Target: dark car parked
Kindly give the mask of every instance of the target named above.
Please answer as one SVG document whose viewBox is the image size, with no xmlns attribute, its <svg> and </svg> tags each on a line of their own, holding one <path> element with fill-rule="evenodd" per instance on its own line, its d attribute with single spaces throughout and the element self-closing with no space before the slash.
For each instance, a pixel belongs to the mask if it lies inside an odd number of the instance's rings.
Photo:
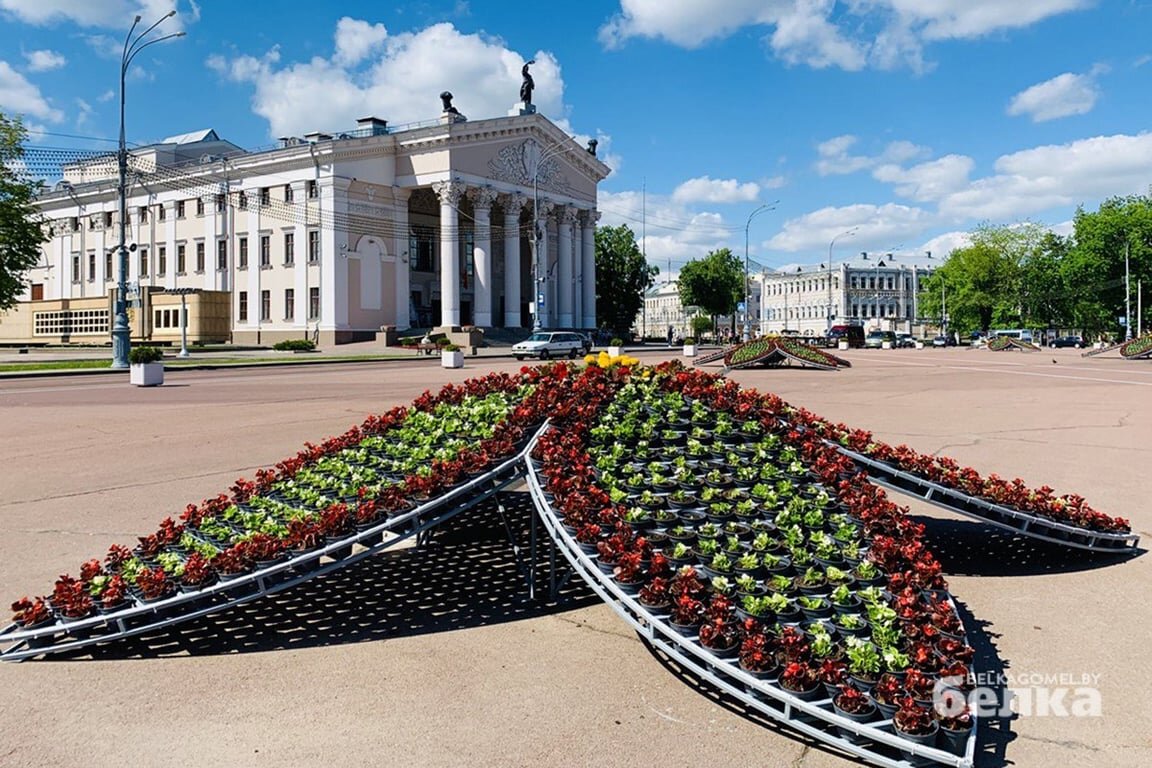
<svg viewBox="0 0 1152 768">
<path fill-rule="evenodd" d="M 1083 340 L 1081 336 L 1064 336 L 1062 337 L 1058 337 L 1052 340 L 1049 346 L 1052 348 L 1067 348 L 1065 347 L 1080 348 L 1083 346 Z"/>
</svg>

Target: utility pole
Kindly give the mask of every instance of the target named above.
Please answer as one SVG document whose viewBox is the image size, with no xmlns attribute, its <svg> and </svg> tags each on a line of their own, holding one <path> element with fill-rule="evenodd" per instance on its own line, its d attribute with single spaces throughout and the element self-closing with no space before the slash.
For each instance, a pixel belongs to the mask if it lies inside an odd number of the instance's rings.
<svg viewBox="0 0 1152 768">
<path fill-rule="evenodd" d="M 1130 340 L 1133 338 L 1132 327 L 1131 296 L 1130 285 L 1130 242 L 1125 242 L 1125 303 L 1126 307 L 1125 324 L 1125 339 Z"/>
</svg>

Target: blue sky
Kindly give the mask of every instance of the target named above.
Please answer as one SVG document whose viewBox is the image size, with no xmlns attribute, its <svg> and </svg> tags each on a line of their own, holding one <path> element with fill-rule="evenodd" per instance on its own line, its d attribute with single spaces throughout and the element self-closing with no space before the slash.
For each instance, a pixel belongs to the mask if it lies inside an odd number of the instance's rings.
<svg viewBox="0 0 1152 768">
<path fill-rule="evenodd" d="M 779 202 L 749 225 L 752 261 L 767 266 L 823 262 L 836 235 L 836 259 L 864 250 L 948 253 L 976 223 L 1009 224 L 1029 218 L 1066 232 L 1077 204 L 1091 209 L 1109 196 L 1147 192 L 1152 181 L 1152 101 L 1152 2 L 1145 0 L 709 0 L 591 0 L 569 4 L 449 0 L 407 3 L 342 2 L 335 9 L 316 2 L 243 3 L 181 0 L 162 31 L 185 30 L 186 37 L 152 47 L 139 56 L 128 83 L 128 140 L 141 143 L 208 126 L 244 148 L 268 146 L 280 135 L 350 128 L 356 118 L 372 113 L 396 124 L 436 118 L 441 90 L 453 90 L 456 106 L 472 119 L 503 115 L 517 98 L 520 63 L 533 57 L 539 110 L 583 140 L 594 135 L 614 172 L 601 186 L 602 223 L 647 224 L 646 252 L 664 272 L 721 245 L 743 254 L 747 216 L 763 203 Z M 116 73 L 122 37 L 137 10 L 150 22 L 174 7 L 171 0 L 0 0 L 0 111 L 23 113 L 41 146 L 112 146 L 54 134 L 115 139 L 117 131 Z"/>
</svg>

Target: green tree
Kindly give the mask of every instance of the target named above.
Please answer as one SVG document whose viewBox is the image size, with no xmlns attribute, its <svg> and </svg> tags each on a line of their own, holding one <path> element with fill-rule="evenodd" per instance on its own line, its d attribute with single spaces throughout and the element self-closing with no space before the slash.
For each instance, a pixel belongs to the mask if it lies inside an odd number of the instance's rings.
<svg viewBox="0 0 1152 768">
<path fill-rule="evenodd" d="M 681 269 L 679 277 L 679 294 L 682 306 L 697 306 L 710 316 L 714 329 L 716 316 L 732 314 L 743 297 L 745 289 L 745 278 L 742 263 L 727 247 L 711 252 L 702 260 L 692 260 Z"/>
<path fill-rule="evenodd" d="M 1072 324 L 1071 295 L 1062 267 L 1072 247 L 1072 239 L 1048 232 L 1042 238 L 1037 249 L 1024 256 L 1020 274 L 1020 297 L 1025 326 L 1057 330 L 1069 328 Z"/>
<path fill-rule="evenodd" d="M 26 132 L 19 118 L 10 118 L 0 112 L 0 310 L 10 309 L 16 302 L 16 297 L 26 289 L 25 274 L 40 260 L 40 245 L 49 238 L 41 223 L 41 217 L 34 204 L 37 184 L 28 179 L 23 161 Z"/>
<path fill-rule="evenodd" d="M 596 307 L 597 317 L 602 326 L 606 325 L 615 335 L 623 337 L 629 333 L 643 305 L 645 291 L 653 284 L 659 269 L 648 264 L 636 242 L 634 234 L 627 225 L 598 227 L 595 233 L 596 283 Z"/>
<path fill-rule="evenodd" d="M 982 225 L 971 233 L 972 244 L 953 251 L 943 265 L 921 283 L 920 312 L 926 317 L 941 318 L 941 303 L 945 303 L 949 329 L 963 332 L 978 329 L 986 332 L 994 326 L 1020 326 L 1025 320 L 1021 286 L 1022 264 L 1039 249 L 1047 230 L 1038 224 L 1026 223 L 1021 225 L 1005 226 Z"/>
<path fill-rule="evenodd" d="M 1069 299 L 1072 324 L 1089 334 L 1105 332 L 1120 334 L 1123 329 L 1116 319 L 1125 315 L 1125 255 L 1127 251 L 1133 293 L 1138 280 L 1148 283 L 1152 278 L 1152 193 L 1146 195 L 1117 197 L 1106 200 L 1096 212 L 1078 210 L 1074 218 L 1074 244 L 1061 266 L 1064 282 L 1069 288 Z"/>
</svg>

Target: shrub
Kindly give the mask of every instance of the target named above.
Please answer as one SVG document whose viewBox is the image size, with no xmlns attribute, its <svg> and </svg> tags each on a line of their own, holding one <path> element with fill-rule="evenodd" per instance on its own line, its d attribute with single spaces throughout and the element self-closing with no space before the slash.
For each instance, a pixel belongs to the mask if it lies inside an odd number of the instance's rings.
<svg viewBox="0 0 1152 768">
<path fill-rule="evenodd" d="M 683 344 L 686 345 L 696 345 L 696 341 L 694 337 L 689 337 L 684 339 Z"/>
<path fill-rule="evenodd" d="M 156 363 L 162 360 L 163 354 L 161 350 L 155 347 L 147 346 L 140 346 L 138 347 L 132 347 L 129 351 L 129 362 L 134 365 Z"/>
<path fill-rule="evenodd" d="M 273 349 L 277 351 L 314 351 L 316 347 L 315 343 L 308 339 L 286 339 L 278 342 L 274 344 Z"/>
<path fill-rule="evenodd" d="M 610 346 L 622 346 L 624 343 L 623 339 L 617 337 L 613 337 L 610 342 Z"/>
<path fill-rule="evenodd" d="M 459 351 L 462 349 L 459 345 L 452 343 L 446 343 L 441 346 L 442 351 L 453 352 Z"/>
</svg>

